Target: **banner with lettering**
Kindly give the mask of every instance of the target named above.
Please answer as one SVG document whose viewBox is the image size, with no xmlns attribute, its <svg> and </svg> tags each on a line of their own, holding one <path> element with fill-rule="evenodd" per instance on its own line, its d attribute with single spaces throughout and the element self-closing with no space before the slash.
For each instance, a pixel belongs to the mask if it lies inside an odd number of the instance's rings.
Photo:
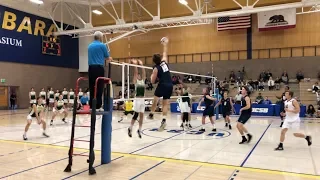
<svg viewBox="0 0 320 180">
<path fill-rule="evenodd" d="M 290 8 L 292 9 L 287 9 L 270 11 L 262 12 L 258 13 L 258 25 L 259 31 L 263 31 L 276 30 L 284 29 L 295 28 L 296 24 L 296 9 L 294 8 Z"/>
<path fill-rule="evenodd" d="M 79 47 L 78 39 L 75 39 L 69 36 L 62 36 L 54 37 L 52 36 L 53 32 L 57 31 L 56 27 L 50 19 L 45 18 L 34 15 L 3 6 L 0 6 L 0 48 L 1 54 L 0 61 L 12 62 L 19 63 L 41 65 L 53 66 L 79 69 Z M 69 29 L 73 29 L 75 27 L 63 25 Z"/>
</svg>

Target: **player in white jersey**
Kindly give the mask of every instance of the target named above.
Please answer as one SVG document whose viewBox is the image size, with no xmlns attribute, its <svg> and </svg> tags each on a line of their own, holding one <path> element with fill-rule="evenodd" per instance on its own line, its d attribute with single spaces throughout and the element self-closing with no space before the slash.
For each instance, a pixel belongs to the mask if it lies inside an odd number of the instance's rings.
<svg viewBox="0 0 320 180">
<path fill-rule="evenodd" d="M 64 89 L 63 87 L 62 96 L 63 94 L 63 99 L 65 104 L 68 104 L 68 92 L 65 87 Z"/>
<path fill-rule="evenodd" d="M 42 124 L 43 132 L 43 136 L 48 137 L 49 137 L 46 133 L 46 121 L 44 119 L 44 110 L 45 108 L 43 104 L 42 106 L 43 101 L 44 100 L 40 97 L 37 98 L 37 103 L 33 105 L 31 110 L 27 117 L 27 125 L 25 127 L 25 131 L 23 135 L 23 139 L 26 140 L 28 140 L 27 135 L 28 130 L 32 122 L 32 118 L 35 117 L 37 120 L 37 122 L 39 125 Z"/>
<path fill-rule="evenodd" d="M 180 82 L 181 84 L 177 92 L 179 96 L 183 96 L 184 97 L 179 97 L 177 100 L 178 105 L 181 113 L 181 118 L 182 122 L 180 127 L 183 129 L 186 128 L 192 128 L 191 123 L 190 125 L 191 109 L 191 103 L 192 95 L 188 92 L 190 92 L 190 87 L 188 87 Z"/>
<path fill-rule="evenodd" d="M 60 93 L 59 90 L 56 90 L 56 93 L 54 95 L 54 102 L 59 100 Z"/>
<path fill-rule="evenodd" d="M 79 88 L 78 97 L 79 101 L 81 99 L 84 93 L 83 94 L 82 88 Z"/>
<path fill-rule="evenodd" d="M 138 69 L 137 67 L 134 67 L 134 71 L 133 82 L 135 85 L 135 98 L 133 106 L 134 113 L 133 118 L 132 118 L 130 127 L 128 129 L 128 136 L 131 137 L 132 137 L 132 129 L 134 124 L 138 117 L 139 115 L 139 128 L 137 132 L 140 139 L 142 137 L 141 134 L 141 130 L 143 122 L 144 115 L 145 109 L 145 103 L 144 99 L 145 93 L 145 82 L 146 76 L 145 69 L 143 68 L 141 68 L 141 75 L 139 74 Z M 132 64 L 136 64 L 143 65 L 143 64 L 141 60 L 137 60 L 139 61 L 133 59 L 131 62 Z"/>
<path fill-rule="evenodd" d="M 30 92 L 29 93 L 29 97 L 30 105 L 31 109 L 33 105 L 34 104 L 38 103 L 36 101 L 36 92 L 35 92 L 33 87 L 32 87 Z"/>
<path fill-rule="evenodd" d="M 72 88 L 71 88 L 68 95 L 69 107 L 71 109 L 72 109 L 75 99 L 75 93 Z"/>
<path fill-rule="evenodd" d="M 54 105 L 55 99 L 54 98 L 55 94 L 52 87 L 51 86 L 49 93 L 48 92 L 49 104 L 49 110 L 52 110 Z"/>
<path fill-rule="evenodd" d="M 55 117 L 59 114 L 63 114 L 64 116 L 62 120 L 64 123 L 68 123 L 65 120 L 66 116 L 67 118 L 68 113 L 67 108 L 65 106 L 63 98 L 63 95 L 60 95 L 58 100 L 56 101 L 55 102 L 53 110 L 52 120 L 51 118 L 50 126 L 54 125 L 53 124 L 53 121 Z"/>
<path fill-rule="evenodd" d="M 300 128 L 300 115 L 299 117 L 300 110 L 300 106 L 298 102 L 293 97 L 293 92 L 291 91 L 286 91 L 285 94 L 286 99 L 284 107 L 285 113 L 283 113 L 283 116 L 285 116 L 284 122 L 282 128 L 280 139 L 280 142 L 278 146 L 275 150 L 277 151 L 282 150 L 284 150 L 283 145 L 284 139 L 285 141 L 285 136 L 288 130 L 289 129 L 293 129 L 295 132 L 293 134 L 295 137 L 302 138 L 306 139 L 308 146 L 311 146 L 312 144 L 312 140 L 311 136 L 307 136 L 304 134 L 299 132 Z"/>
<path fill-rule="evenodd" d="M 39 97 L 43 98 L 42 99 L 42 104 L 45 108 L 46 104 L 46 100 L 47 94 L 45 91 L 45 88 L 42 88 L 40 94 L 39 92 Z"/>
</svg>

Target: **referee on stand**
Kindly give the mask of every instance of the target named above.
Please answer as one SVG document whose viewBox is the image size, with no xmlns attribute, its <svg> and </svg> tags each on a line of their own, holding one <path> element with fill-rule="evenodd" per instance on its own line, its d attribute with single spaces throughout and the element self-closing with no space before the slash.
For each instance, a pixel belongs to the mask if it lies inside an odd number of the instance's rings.
<svg viewBox="0 0 320 180">
<path fill-rule="evenodd" d="M 89 68 L 88 72 L 89 80 L 90 97 L 89 104 L 91 109 L 92 107 L 92 100 L 94 97 L 95 82 L 98 77 L 104 77 L 105 75 L 105 71 L 104 69 L 106 61 L 111 61 L 113 57 L 110 57 L 109 52 L 106 45 L 103 42 L 103 33 L 97 30 L 94 34 L 94 40 L 88 47 L 88 62 Z M 96 109 L 102 111 L 103 111 L 102 106 L 102 95 L 104 87 L 104 82 L 99 80 L 98 84 L 97 91 L 96 99 L 97 97 L 97 102 Z"/>
</svg>

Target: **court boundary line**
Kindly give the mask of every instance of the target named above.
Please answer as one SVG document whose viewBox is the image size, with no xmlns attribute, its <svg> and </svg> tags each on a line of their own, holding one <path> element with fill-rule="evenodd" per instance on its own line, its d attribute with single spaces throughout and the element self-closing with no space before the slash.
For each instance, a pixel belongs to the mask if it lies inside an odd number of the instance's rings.
<svg viewBox="0 0 320 180">
<path fill-rule="evenodd" d="M 73 177 L 88 171 L 88 169 L 81 171 L 70 176 L 68 176 L 60 180 L 64 180 L 69 179 Z M 125 156 L 119 156 L 119 157 L 112 159 L 110 163 L 107 164 L 109 164 L 114 161 L 115 161 L 124 157 Z M 107 165 L 105 164 L 99 164 L 101 165 L 94 166 L 94 168 L 99 167 L 103 165 Z"/>
<path fill-rule="evenodd" d="M 36 143 L 30 142 L 20 141 L 10 140 L 0 139 L 0 142 L 8 141 L 13 142 L 19 142 L 23 143 L 34 144 L 39 145 L 38 147 L 34 147 L 37 148 L 44 147 L 41 145 L 47 145 L 61 147 L 69 147 L 67 146 L 57 145 L 57 144 L 65 142 L 70 141 L 70 139 L 65 140 L 56 142 L 49 144 Z M 22 152 L 24 151 L 28 151 L 34 149 L 35 148 L 30 148 L 31 149 L 17 151 L 8 153 L 6 154 L 0 154 L 0 157 L 9 155 Z M 86 136 L 81 136 L 73 139 L 77 139 L 84 138 L 89 136 L 91 135 L 84 135 Z M 113 129 L 112 132 L 115 131 L 127 128 L 128 127 L 125 127 L 121 128 Z M 156 122 L 154 121 L 150 121 L 146 123 L 145 124 L 153 122 Z M 97 133 L 94 135 L 98 135 L 102 133 L 100 132 L 101 133 Z M 83 148 L 83 150 L 89 150 L 84 148 Z"/>
<path fill-rule="evenodd" d="M 15 175 L 19 174 L 35 169 L 46 166 L 52 164 L 68 159 L 68 157 L 64 158 L 63 158 L 53 161 L 40 165 L 30 168 L 23 170 L 7 175 L 6 175 L 2 177 L 0 177 L 0 179 L 4 179 Z M 81 154 L 87 153 L 89 151 L 84 152 L 80 153 Z"/>
<path fill-rule="evenodd" d="M 314 178 L 320 178 L 320 176 L 318 175 L 302 173 L 275 170 L 250 167 L 241 167 L 233 165 L 222 164 L 206 162 L 195 161 L 189 160 L 177 159 L 161 157 L 152 156 L 137 154 L 133 154 L 118 152 L 112 152 L 112 155 L 116 155 L 126 157 L 139 158 L 152 160 L 161 161 L 165 160 L 167 162 L 173 162 L 183 164 L 200 165 L 198 166 L 215 167 L 229 169 L 236 169 L 240 171 L 241 170 L 253 172 L 258 172 L 268 174 L 273 174 L 293 176 L 297 177 Z M 51 145 L 45 144 L 40 144 L 23 142 L 15 141 L 4 141 L 0 140 L 0 142 L 10 143 L 25 144 L 34 145 L 32 146 L 41 145 L 49 148 L 64 149 L 68 149 L 68 147 L 64 146 Z M 86 151 L 89 149 L 79 148 L 75 148 L 73 149 L 81 151 L 86 150 Z M 102 151 L 100 150 L 95 150 L 95 152 L 99 153 Z M 84 171 L 85 172 L 89 170 Z M 97 165 L 100 166 L 102 165 Z"/>
<path fill-rule="evenodd" d="M 202 126 L 202 125 L 195 127 L 191 129 L 187 131 L 183 131 L 182 133 L 177 134 L 173 136 L 171 136 L 167 138 L 160 141 L 158 141 L 156 142 L 141 148 L 136 150 L 129 153 L 127 154 L 132 154 L 134 153 L 142 150 L 153 146 L 160 143 L 175 137 L 185 133 L 186 132 L 190 131 L 190 130 L 195 129 Z M 101 166 L 102 164 L 101 165 L 95 166 L 93 167 L 95 168 Z M 82 172 L 82 173 L 87 172 L 85 171 L 89 171 L 87 170 Z M 66 178 L 64 179 L 66 179 L 70 178 L 68 177 Z M 80 172 L 78 175 L 81 174 Z M 157 121 L 152 121 L 155 122 Z M 206 123 L 207 124 L 210 122 Z"/>
<path fill-rule="evenodd" d="M 185 180 L 189 178 L 195 173 L 202 167 L 204 166 L 199 166 L 199 167 L 186 177 Z"/>
<path fill-rule="evenodd" d="M 261 140 L 264 136 L 265 134 L 271 126 L 273 124 L 271 123 L 270 123 L 262 134 L 261 136 L 253 147 L 249 153 L 249 155 L 248 153 L 245 159 L 244 159 L 240 166 L 241 167 L 243 167 L 253 152 L 256 148 L 258 144 L 259 144 Z"/>
<path fill-rule="evenodd" d="M 133 177 L 128 180 L 131 180 L 135 179 L 142 175 L 155 168 L 165 162 L 165 160 L 164 160 L 160 162 L 145 170 Z"/>
<path fill-rule="evenodd" d="M 235 169 L 229 177 L 228 180 L 234 180 L 234 178 L 237 174 L 239 171 L 240 170 Z"/>
</svg>

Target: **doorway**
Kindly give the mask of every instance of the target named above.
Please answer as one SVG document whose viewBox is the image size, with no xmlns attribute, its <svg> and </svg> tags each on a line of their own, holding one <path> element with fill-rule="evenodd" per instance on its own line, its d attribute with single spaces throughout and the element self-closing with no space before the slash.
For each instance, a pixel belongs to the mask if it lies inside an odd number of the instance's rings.
<svg viewBox="0 0 320 180">
<path fill-rule="evenodd" d="M 9 86 L 8 89 L 8 97 L 9 101 L 8 102 L 8 106 L 6 106 L 10 109 L 18 109 L 19 107 L 19 86 Z M 16 97 L 14 101 L 13 100 L 11 96 L 14 95 L 16 96 L 14 97 Z"/>
</svg>

